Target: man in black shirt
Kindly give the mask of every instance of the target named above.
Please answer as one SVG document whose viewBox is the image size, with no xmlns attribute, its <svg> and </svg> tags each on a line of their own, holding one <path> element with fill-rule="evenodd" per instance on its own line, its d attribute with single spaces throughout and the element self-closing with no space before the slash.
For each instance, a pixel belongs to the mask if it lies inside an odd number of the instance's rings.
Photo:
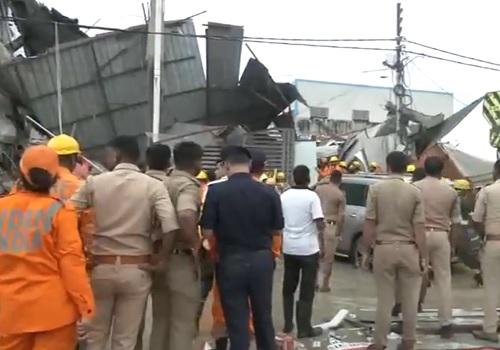
<svg viewBox="0 0 500 350">
<path fill-rule="evenodd" d="M 280 235 L 284 224 L 279 196 L 269 187 L 252 179 L 249 173 L 251 157 L 248 149 L 233 146 L 226 159 L 229 170 L 229 180 L 210 187 L 206 198 L 202 221 L 203 234 L 208 238 L 215 236 L 217 253 L 219 260 L 216 267 L 216 274 L 232 350 L 248 350 L 250 342 L 248 327 L 249 317 L 249 299 L 253 315 L 257 348 L 263 350 L 276 350 L 271 312 L 272 306 L 273 262 L 272 243 L 273 235 Z"/>
</svg>

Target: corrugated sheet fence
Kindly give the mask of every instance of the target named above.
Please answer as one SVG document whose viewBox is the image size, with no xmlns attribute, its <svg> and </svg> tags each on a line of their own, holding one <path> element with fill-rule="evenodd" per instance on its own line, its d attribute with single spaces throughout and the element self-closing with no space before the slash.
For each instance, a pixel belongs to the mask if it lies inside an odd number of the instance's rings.
<svg viewBox="0 0 500 350">
<path fill-rule="evenodd" d="M 289 177 L 292 171 L 294 158 L 293 147 L 295 140 L 295 131 L 292 129 L 269 129 L 261 131 L 253 132 L 246 135 L 244 139 L 243 146 L 252 149 L 258 149 L 264 152 L 267 157 L 267 170 L 278 169 L 284 171 Z M 220 151 L 225 146 L 206 146 L 204 149 L 204 157 L 203 164 L 206 169 L 213 169 L 220 155 Z"/>
</svg>

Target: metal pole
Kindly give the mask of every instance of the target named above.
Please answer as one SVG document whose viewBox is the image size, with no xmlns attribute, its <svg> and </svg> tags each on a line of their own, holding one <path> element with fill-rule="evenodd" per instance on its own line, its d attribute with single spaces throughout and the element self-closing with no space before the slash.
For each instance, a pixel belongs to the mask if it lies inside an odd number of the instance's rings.
<svg viewBox="0 0 500 350">
<path fill-rule="evenodd" d="M 40 123 L 30 116 L 26 114 L 26 119 L 31 123 L 39 128 L 47 134 L 52 137 L 56 136 L 54 133 L 45 127 Z M 84 156 L 80 156 L 95 168 L 101 173 L 105 171 L 101 166 Z"/>
<path fill-rule="evenodd" d="M 155 34 L 154 40 L 153 73 L 153 119 L 152 132 L 153 142 L 157 142 L 159 138 L 161 115 L 161 100 L 162 96 L 161 89 L 161 78 L 163 45 L 163 36 L 159 34 Z M 163 32 L 163 16 L 164 0 L 154 0 L 153 14 L 152 18 L 154 22 L 154 31 L 158 33 Z"/>
<path fill-rule="evenodd" d="M 402 38 L 401 34 L 402 30 L 401 26 L 402 22 L 401 14 L 402 12 L 401 3 L 397 3 L 397 18 L 396 35 L 397 33 L 396 40 L 396 64 L 395 62 L 396 70 L 396 80 L 398 85 L 402 83 L 401 65 L 401 44 Z M 401 97 L 396 95 L 396 133 L 398 142 L 401 142 L 400 133 L 400 119 Z"/>
<path fill-rule="evenodd" d="M 62 104 L 61 81 L 61 72 L 60 59 L 59 38 L 58 23 L 54 21 L 55 37 L 55 51 L 56 73 L 57 99 L 58 122 L 59 124 L 59 133 L 61 134 L 63 133 L 62 110 Z"/>
</svg>

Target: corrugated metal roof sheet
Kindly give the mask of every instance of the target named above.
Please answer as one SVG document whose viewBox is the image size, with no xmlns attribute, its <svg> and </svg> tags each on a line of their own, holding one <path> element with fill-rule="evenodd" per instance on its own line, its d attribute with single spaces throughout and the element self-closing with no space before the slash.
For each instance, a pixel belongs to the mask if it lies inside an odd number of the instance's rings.
<svg viewBox="0 0 500 350">
<path fill-rule="evenodd" d="M 72 129 L 84 148 L 94 148 L 105 144 L 118 134 L 142 135 L 151 130 L 151 121 L 149 105 L 150 87 L 146 56 L 147 42 L 147 34 L 116 32 L 65 44 L 60 46 L 63 106 L 63 128 L 68 134 Z M 204 119 L 206 106 L 205 79 L 197 39 L 192 37 L 171 36 L 165 35 L 162 77 L 163 101 L 161 116 L 161 132 L 178 121 L 185 122 Z M 43 125 L 54 132 L 58 133 L 57 107 L 55 74 L 56 68 L 54 51 L 50 50 L 47 54 L 27 59 L 20 59 L 0 67 L 0 86 L 10 92 L 35 114 Z M 182 22 L 165 22 L 165 31 L 189 34 L 196 34 L 191 20 Z M 145 25 L 133 29 L 145 30 Z"/>
</svg>

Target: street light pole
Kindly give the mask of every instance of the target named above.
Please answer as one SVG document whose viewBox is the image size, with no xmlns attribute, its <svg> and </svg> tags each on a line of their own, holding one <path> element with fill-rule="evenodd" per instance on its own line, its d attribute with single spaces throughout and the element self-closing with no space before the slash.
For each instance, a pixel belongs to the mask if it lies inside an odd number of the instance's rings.
<svg viewBox="0 0 500 350">
<path fill-rule="evenodd" d="M 403 22 L 402 14 L 403 10 L 401 6 L 401 3 L 397 3 L 397 8 L 396 45 L 396 62 L 395 62 L 397 86 L 403 86 L 403 73 L 404 67 L 402 63 L 402 20 Z M 398 142 L 404 143 L 404 141 L 400 134 L 401 134 L 400 127 L 400 111 L 402 104 L 403 106 L 402 100 L 403 96 L 397 93 L 395 88 L 396 116 L 396 133 Z"/>
<path fill-rule="evenodd" d="M 162 55 L 163 51 L 163 34 L 154 34 L 153 47 L 153 106 L 152 111 L 153 115 L 152 128 L 152 136 L 153 142 L 157 142 L 159 138 L 161 117 L 161 101 L 162 97 L 161 88 Z M 152 7 L 153 11 L 152 18 L 154 25 L 154 32 L 159 33 L 163 31 L 164 4 L 164 0 L 153 0 Z"/>
</svg>

